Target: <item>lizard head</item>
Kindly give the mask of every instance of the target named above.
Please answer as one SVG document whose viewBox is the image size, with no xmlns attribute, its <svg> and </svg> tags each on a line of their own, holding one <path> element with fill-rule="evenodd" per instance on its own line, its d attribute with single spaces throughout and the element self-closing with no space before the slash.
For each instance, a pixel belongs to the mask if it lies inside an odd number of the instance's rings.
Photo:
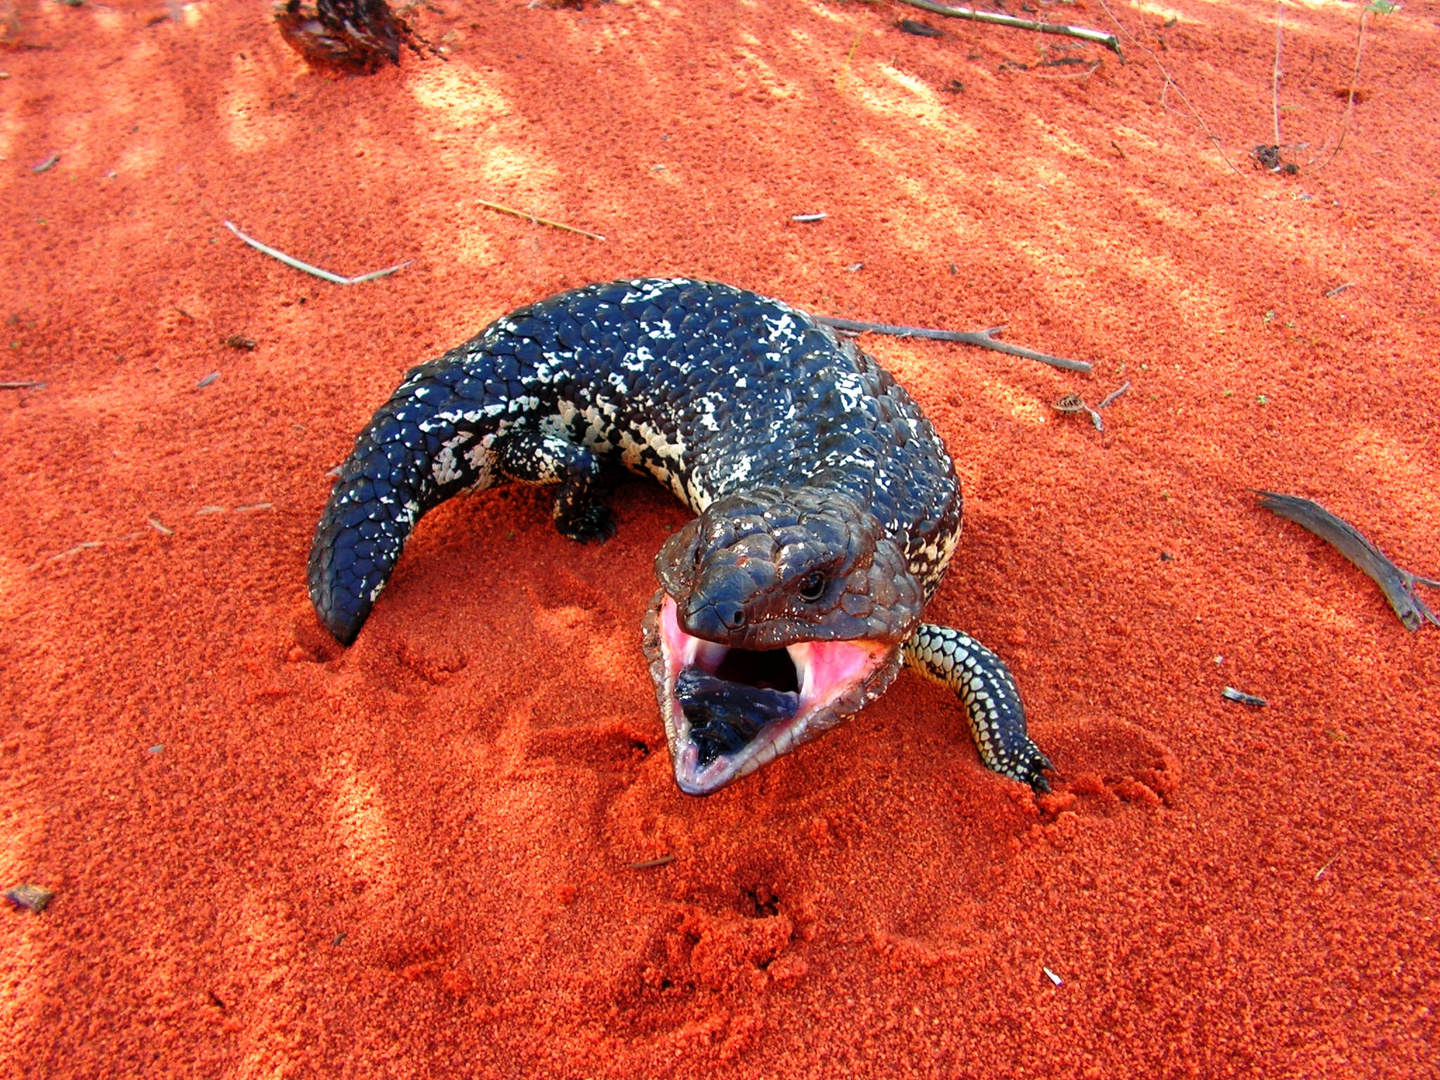
<svg viewBox="0 0 1440 1080">
<path fill-rule="evenodd" d="M 902 645 L 918 624 L 924 597 L 899 545 L 885 535 L 878 520 L 852 497 L 834 489 L 766 487 L 719 499 L 662 545 L 655 564 L 661 587 L 644 622 L 644 641 L 678 785 L 688 794 L 708 795 L 840 723 L 884 691 L 900 670 Z"/>
</svg>

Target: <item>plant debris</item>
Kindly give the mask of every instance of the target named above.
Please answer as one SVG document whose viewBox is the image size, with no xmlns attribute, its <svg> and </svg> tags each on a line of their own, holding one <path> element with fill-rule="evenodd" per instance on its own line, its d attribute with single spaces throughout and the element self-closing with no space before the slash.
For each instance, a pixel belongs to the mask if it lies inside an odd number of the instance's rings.
<svg viewBox="0 0 1440 1080">
<path fill-rule="evenodd" d="M 1313 501 L 1294 496 L 1253 489 L 1261 497 L 1259 505 L 1301 526 L 1329 543 L 1377 584 L 1408 631 L 1416 631 L 1427 621 L 1440 627 L 1440 621 L 1419 596 L 1415 588 L 1417 583 L 1440 589 L 1440 581 L 1421 577 L 1399 567 L 1353 526 Z"/>
<path fill-rule="evenodd" d="M 943 31 L 924 22 L 906 18 L 899 21 L 897 25 L 901 31 L 912 35 L 935 38 L 945 36 Z"/>
<path fill-rule="evenodd" d="M 1129 390 L 1131 383 L 1128 381 L 1120 387 L 1105 396 L 1098 405 L 1092 408 L 1078 392 L 1071 392 L 1064 395 L 1052 406 L 1059 412 L 1069 414 L 1087 413 L 1097 431 L 1105 430 L 1099 410 L 1104 409 Z"/>
<path fill-rule="evenodd" d="M 1250 152 L 1255 168 L 1262 169 L 1274 173 L 1283 173 L 1287 175 L 1294 175 L 1298 173 L 1299 169 L 1298 165 L 1283 161 L 1281 154 L 1282 148 L 1278 145 L 1257 145 Z"/>
<path fill-rule="evenodd" d="M 16 907 L 36 913 L 43 912 L 55 895 L 53 890 L 31 884 L 19 884 L 4 891 L 3 896 Z"/>
<path fill-rule="evenodd" d="M 302 6 L 301 0 L 290 0 L 274 10 L 274 18 L 284 40 L 305 58 L 312 68 L 332 75 L 373 74 L 387 65 L 399 65 L 402 44 L 422 58 L 426 53 L 440 55 L 435 47 L 415 32 L 406 20 L 392 11 L 384 0 L 315 0 L 314 7 Z"/>
<path fill-rule="evenodd" d="M 942 16 L 965 19 L 1037 32 L 1072 37 L 1102 45 L 1117 55 L 1121 55 L 1118 38 L 1114 35 L 1086 28 L 1018 18 L 1014 16 L 992 12 L 979 11 L 971 8 L 950 6 L 938 3 L 933 0 L 900 0 L 906 4 Z"/>
<path fill-rule="evenodd" d="M 1256 708 L 1263 708 L 1269 703 L 1262 697 L 1246 693 L 1226 685 L 1221 692 L 1221 696 L 1232 701 Z"/>
<path fill-rule="evenodd" d="M 250 351 L 257 348 L 258 342 L 254 339 L 238 334 L 233 334 L 221 340 L 221 344 L 227 347 L 241 350 Z"/>
<path fill-rule="evenodd" d="M 675 861 L 675 856 L 672 854 L 667 854 L 653 859 L 627 864 L 629 869 L 649 869 L 661 867 L 669 864 Z"/>
</svg>

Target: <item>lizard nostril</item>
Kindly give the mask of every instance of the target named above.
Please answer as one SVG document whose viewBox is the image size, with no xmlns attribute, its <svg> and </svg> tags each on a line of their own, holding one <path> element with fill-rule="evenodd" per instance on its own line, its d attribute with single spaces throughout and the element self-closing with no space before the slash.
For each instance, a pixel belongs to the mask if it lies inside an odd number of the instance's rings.
<svg viewBox="0 0 1440 1080">
<path fill-rule="evenodd" d="M 744 627 L 747 620 L 745 609 L 740 604 L 721 602 L 714 605 L 717 614 L 725 626 L 731 630 L 738 630 Z"/>
</svg>

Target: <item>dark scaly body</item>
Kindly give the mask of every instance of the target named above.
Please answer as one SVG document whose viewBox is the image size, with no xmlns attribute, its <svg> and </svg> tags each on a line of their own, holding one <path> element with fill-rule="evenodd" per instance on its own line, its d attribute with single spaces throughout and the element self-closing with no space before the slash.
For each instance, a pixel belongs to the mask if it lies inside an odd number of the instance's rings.
<svg viewBox="0 0 1440 1080">
<path fill-rule="evenodd" d="M 308 568 L 312 600 L 325 626 L 346 644 L 358 633 L 420 515 L 451 496 L 511 480 L 560 484 L 555 506 L 557 528 L 572 539 L 604 539 L 614 531 L 607 510 L 593 498 L 592 485 L 607 460 L 655 476 L 701 517 L 664 546 L 655 566 L 663 587 L 646 621 L 645 642 L 681 787 L 698 792 L 714 790 L 839 721 L 882 692 L 905 657 L 923 673 L 971 695 L 970 718 L 987 765 L 1040 787 L 1048 762 L 1027 738 L 1018 696 L 1000 660 L 962 634 L 920 624 L 920 610 L 937 589 L 959 534 L 962 502 L 954 468 L 938 436 L 904 389 L 854 345 L 792 307 L 729 286 L 683 279 L 645 279 L 590 286 L 541 301 L 498 320 L 469 342 L 413 370 L 358 438 L 319 524 Z"/>
</svg>

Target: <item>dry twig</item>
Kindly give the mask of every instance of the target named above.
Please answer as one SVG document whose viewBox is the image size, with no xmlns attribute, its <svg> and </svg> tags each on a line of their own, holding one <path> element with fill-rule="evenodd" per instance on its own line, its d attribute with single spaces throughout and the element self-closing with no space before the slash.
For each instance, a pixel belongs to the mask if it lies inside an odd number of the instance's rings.
<svg viewBox="0 0 1440 1080">
<path fill-rule="evenodd" d="M 1086 28 L 1028 20 L 991 12 L 983 12 L 963 7 L 953 7 L 927 0 L 901 0 L 901 2 L 935 14 L 1044 33 L 1067 36 L 1102 45 L 1117 55 L 1121 55 L 1118 38 L 1114 35 Z"/>
<path fill-rule="evenodd" d="M 872 332 L 892 336 L 955 342 L 1036 360 L 1054 367 L 1088 373 L 1093 372 L 1093 365 L 1047 354 L 996 340 L 993 335 L 1004 329 L 1003 325 L 980 331 L 966 332 L 919 328 L 866 322 L 819 315 L 813 315 L 816 321 L 838 330 L 856 333 Z"/>
<path fill-rule="evenodd" d="M 354 277 L 347 278 L 308 264 L 264 244 L 244 234 L 227 219 L 223 224 L 245 243 L 266 254 L 294 268 L 340 285 L 353 285 L 392 274 L 411 264 L 414 260 L 408 260 L 391 267 Z"/>
<path fill-rule="evenodd" d="M 1361 66 L 1366 17 L 1370 10 L 1370 4 L 1361 4 L 1357 35 L 1355 60 L 1347 96 L 1346 108 L 1342 118 L 1341 127 L 1336 144 L 1329 157 L 1314 166 L 1315 170 L 1325 167 L 1337 156 L 1343 144 L 1349 127 L 1357 92 L 1357 83 Z M 1323 149 L 1315 155 L 1318 159 Z M 1315 164 L 1313 157 L 1310 164 Z"/>
<path fill-rule="evenodd" d="M 541 224 L 601 241 L 605 241 L 606 237 L 602 235 L 541 217 L 525 211 L 518 210 L 495 203 L 482 200 L 475 200 L 480 205 L 510 215 L 527 220 L 534 224 Z"/>
</svg>

